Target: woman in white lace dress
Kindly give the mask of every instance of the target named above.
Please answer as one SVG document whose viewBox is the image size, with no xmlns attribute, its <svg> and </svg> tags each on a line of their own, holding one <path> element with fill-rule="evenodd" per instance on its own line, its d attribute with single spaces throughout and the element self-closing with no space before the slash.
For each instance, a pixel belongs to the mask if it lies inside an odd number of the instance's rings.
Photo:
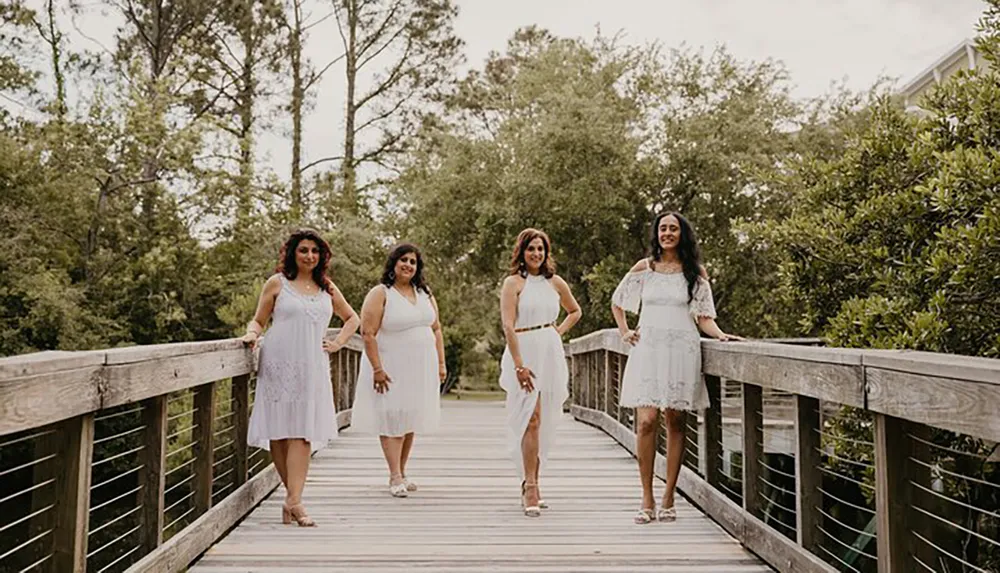
<svg viewBox="0 0 1000 573">
<path fill-rule="evenodd" d="M 439 385 L 447 376 L 443 340 L 436 301 L 424 281 L 422 256 L 415 245 L 401 244 L 393 249 L 388 257 L 380 283 L 367 294 L 362 309 L 362 332 L 365 348 L 365 358 L 361 364 L 352 413 L 352 427 L 362 432 L 378 435 L 389 470 L 389 493 L 395 497 L 406 497 L 418 487 L 407 479 L 406 467 L 416 434 L 437 430 L 440 418 Z"/>
<path fill-rule="evenodd" d="M 513 459 L 521 481 L 521 500 L 525 515 L 536 518 L 546 504 L 540 499 L 539 474 L 553 443 L 563 404 L 568 397 L 568 370 L 561 338 L 582 316 L 581 310 L 566 282 L 556 274 L 549 238 L 544 232 L 533 229 L 526 229 L 518 235 L 511 263 L 510 274 L 504 281 L 501 294 L 501 313 L 503 329 L 507 344 L 501 363 L 500 385 L 506 393 L 508 450 Z M 568 314 L 561 324 L 555 326 L 562 306 Z"/>
<path fill-rule="evenodd" d="M 301 526 L 315 526 L 302 504 L 302 496 L 312 452 L 322 448 L 337 434 L 328 353 L 338 351 L 355 332 L 360 319 L 326 273 L 331 257 L 330 247 L 314 230 L 304 229 L 293 233 L 282 247 L 278 271 L 264 285 L 254 318 L 248 324 L 244 342 L 253 347 L 271 318 L 273 322 L 260 344 L 255 399 L 249 424 L 248 445 L 268 449 L 287 493 L 282 509 L 283 524 L 294 521 Z M 343 328 L 334 340 L 324 339 L 333 313 L 343 320 Z"/>
<path fill-rule="evenodd" d="M 694 231 L 686 219 L 678 213 L 663 213 L 654 218 L 650 258 L 639 261 L 621 281 L 612 297 L 612 313 L 624 340 L 632 346 L 622 380 L 620 406 L 636 408 L 637 457 L 643 496 L 641 508 L 635 518 L 635 523 L 644 524 L 654 520 L 671 521 L 677 518 L 674 506 L 675 490 L 683 456 L 686 411 L 703 409 L 709 406 L 707 390 L 701 374 L 701 353 L 699 330 L 717 340 L 742 340 L 737 336 L 725 334 L 715 322 L 716 315 L 709 279 L 699 260 L 699 252 Z M 658 512 L 656 508 L 652 486 L 656 448 L 656 430 L 662 409 L 667 423 L 667 472 L 666 489 Z M 638 313 L 641 306 L 638 328 L 630 331 L 624 312 Z"/>
</svg>

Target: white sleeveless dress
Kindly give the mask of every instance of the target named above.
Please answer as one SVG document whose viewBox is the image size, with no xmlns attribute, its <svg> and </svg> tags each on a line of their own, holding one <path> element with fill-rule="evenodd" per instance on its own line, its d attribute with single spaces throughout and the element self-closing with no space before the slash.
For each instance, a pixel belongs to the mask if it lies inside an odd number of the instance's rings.
<svg viewBox="0 0 1000 573">
<path fill-rule="evenodd" d="M 553 443 L 558 423 L 562 415 L 562 407 L 569 395 L 568 386 L 569 374 L 563 345 L 560 336 L 552 326 L 517 334 L 523 363 L 535 374 L 534 391 L 528 393 L 519 386 L 515 370 L 515 366 L 508 347 L 504 352 L 501 363 L 500 384 L 506 394 L 508 452 L 515 464 L 520 478 L 525 480 L 523 460 L 521 452 L 521 441 L 537 401 L 541 400 L 541 416 L 539 432 L 539 459 L 543 469 Z M 518 299 L 515 329 L 550 324 L 557 320 L 560 310 L 559 296 L 550 279 L 540 276 L 529 275 Z"/>
<path fill-rule="evenodd" d="M 626 407 L 652 406 L 663 409 L 686 410 L 699 410 L 709 407 L 709 398 L 701 370 L 700 335 L 695 321 L 700 317 L 716 318 L 716 313 L 710 285 L 704 278 L 698 277 L 692 298 L 689 303 L 686 277 L 680 272 L 667 274 L 646 270 L 626 274 L 615 291 L 611 299 L 616 306 L 633 313 L 641 311 L 638 322 L 640 341 L 630 349 L 621 387 L 620 405 Z"/>
<path fill-rule="evenodd" d="M 391 379 L 387 392 L 380 394 L 374 391 L 373 367 L 366 354 L 361 362 L 352 414 L 352 428 L 364 433 L 397 437 L 413 432 L 432 432 L 438 428 L 440 419 L 440 383 L 435 338 L 432 328 L 435 318 L 434 309 L 429 294 L 417 290 L 417 304 L 412 303 L 396 289 L 384 286 L 386 297 L 383 318 L 376 337 L 381 365 Z"/>
<path fill-rule="evenodd" d="M 321 291 L 314 295 L 305 295 L 295 290 L 283 275 L 279 275 L 281 282 L 281 289 L 275 301 L 272 324 L 261 340 L 254 402 L 248 430 L 248 445 L 268 449 L 270 440 L 301 438 L 310 442 L 312 452 L 322 449 L 337 433 L 328 355 L 323 351 L 322 342 L 333 314 L 332 299 L 328 293 Z"/>
</svg>

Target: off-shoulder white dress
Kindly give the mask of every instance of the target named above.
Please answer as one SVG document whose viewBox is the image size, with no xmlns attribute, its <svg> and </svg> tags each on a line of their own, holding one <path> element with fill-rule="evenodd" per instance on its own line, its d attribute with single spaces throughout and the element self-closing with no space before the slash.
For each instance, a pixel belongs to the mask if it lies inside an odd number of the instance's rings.
<svg viewBox="0 0 1000 573">
<path fill-rule="evenodd" d="M 651 406 L 663 409 L 686 410 L 698 410 L 709 407 L 708 393 L 701 372 L 700 337 L 696 322 L 699 317 L 715 318 L 716 314 L 710 284 L 703 276 L 698 278 L 690 302 L 685 275 L 680 272 L 667 274 L 648 270 L 627 273 L 615 290 L 612 300 L 615 305 L 627 311 L 639 314 L 639 342 L 631 348 L 622 380 L 620 405 L 627 407 Z"/>
</svg>

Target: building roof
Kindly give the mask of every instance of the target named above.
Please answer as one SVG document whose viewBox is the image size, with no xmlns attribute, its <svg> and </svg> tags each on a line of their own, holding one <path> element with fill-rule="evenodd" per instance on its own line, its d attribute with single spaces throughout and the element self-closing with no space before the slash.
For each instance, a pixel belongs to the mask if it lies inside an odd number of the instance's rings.
<svg viewBox="0 0 1000 573">
<path fill-rule="evenodd" d="M 907 95 L 915 93 L 925 85 L 930 82 L 935 80 L 935 70 L 946 69 L 962 58 L 967 58 L 969 49 L 975 50 L 975 43 L 973 40 L 966 38 L 943 55 L 908 82 L 900 89 L 900 93 Z"/>
</svg>

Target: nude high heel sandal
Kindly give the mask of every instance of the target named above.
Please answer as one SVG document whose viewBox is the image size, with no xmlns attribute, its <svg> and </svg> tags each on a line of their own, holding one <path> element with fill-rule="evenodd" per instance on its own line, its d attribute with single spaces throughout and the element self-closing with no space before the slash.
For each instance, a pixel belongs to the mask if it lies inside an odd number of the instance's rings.
<svg viewBox="0 0 1000 573">
<path fill-rule="evenodd" d="M 527 488 L 531 487 L 538 488 L 537 484 L 529 484 L 525 482 L 522 482 L 521 491 L 521 501 L 524 513 L 525 516 L 532 517 L 539 517 L 541 514 L 541 509 L 539 505 L 527 506 L 524 501 L 524 496 Z"/>
</svg>

